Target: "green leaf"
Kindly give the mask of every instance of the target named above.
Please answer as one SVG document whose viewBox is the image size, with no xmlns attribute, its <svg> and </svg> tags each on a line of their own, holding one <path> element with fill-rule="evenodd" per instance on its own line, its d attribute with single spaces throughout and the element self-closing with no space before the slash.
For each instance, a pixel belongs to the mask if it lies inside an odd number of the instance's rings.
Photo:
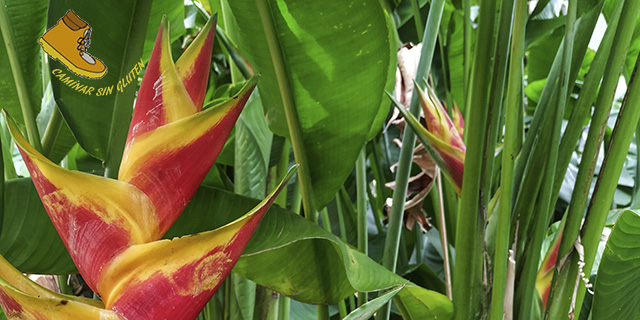
<svg viewBox="0 0 640 320">
<path fill-rule="evenodd" d="M 317 208 L 321 208 L 329 202 L 352 170 L 360 149 L 365 141 L 381 104 L 390 64 L 388 29 L 384 11 L 377 0 L 351 1 L 332 0 L 319 2 L 270 0 L 269 3 L 277 34 L 277 41 L 286 62 L 286 80 L 290 84 L 298 115 L 298 121 L 301 127 Z M 261 20 L 254 1 L 229 1 L 231 14 L 225 17 L 231 36 L 254 68 L 262 77 L 258 86 L 272 131 L 277 135 L 288 136 L 289 132 L 275 71 Z"/>
<path fill-rule="evenodd" d="M 144 39 L 148 24 L 151 2 L 147 0 L 132 1 L 115 5 L 105 3 L 97 4 L 84 1 L 66 0 L 52 3 L 49 12 L 48 26 L 53 27 L 71 7 L 77 15 L 92 27 L 91 43 L 88 53 L 100 60 L 107 66 L 107 73 L 100 79 L 87 79 L 79 77 L 72 73 L 59 61 L 50 59 L 51 84 L 57 104 L 78 142 L 89 154 L 102 160 L 112 157 L 114 162 L 119 163 L 122 153 L 131 116 L 132 108 L 139 77 Z"/>
<path fill-rule="evenodd" d="M 324 303 L 333 304 L 356 292 L 377 291 L 405 284 L 406 280 L 388 270 L 308 220 L 274 205 L 266 215 L 235 268 L 235 272 L 262 285 L 306 303 Z M 219 190 L 201 187 L 185 211 L 165 237 L 170 238 L 175 236 L 209 230 L 229 222 L 255 205 L 258 201 Z M 427 319 L 431 318 L 446 319 L 452 315 L 452 303 L 443 295 L 414 285 L 409 283 L 394 300 L 401 310 L 405 308 L 409 314 L 423 316 L 415 319 Z M 227 215 L 215 214 L 226 211 Z"/>
<path fill-rule="evenodd" d="M 77 272 L 75 267 L 68 253 L 47 214 L 33 185 L 31 179 L 13 179 L 5 182 L 4 189 L 5 206 L 0 237 L 0 253 L 19 270 L 28 273 L 54 273 L 61 274 Z"/>
<path fill-rule="evenodd" d="M 235 268 L 235 272 L 251 280 L 303 302 L 334 304 L 355 292 L 378 291 L 407 284 L 394 300 L 399 309 L 416 319 L 449 319 L 453 312 L 451 302 L 442 294 L 419 287 L 396 275 L 308 220 L 274 205 L 266 215 Z M 7 202 L 0 240 L 0 252 L 21 271 L 31 273 L 72 273 L 75 268 L 46 213 L 29 178 L 7 182 L 5 190 Z M 170 238 L 214 229 L 232 221 L 254 207 L 260 201 L 221 190 L 201 186 L 196 193 L 189 205 L 164 238 Z M 34 233 L 39 235 L 36 242 L 32 236 Z"/>
<path fill-rule="evenodd" d="M 50 150 L 43 151 L 46 157 L 54 163 L 58 163 L 66 156 L 76 143 L 76 141 L 68 125 L 62 118 L 62 116 L 56 106 L 52 91 L 51 86 L 47 86 L 41 107 L 41 111 L 36 118 L 40 134 L 44 136 L 48 134 L 55 135 L 55 140 Z M 53 128 L 49 128 L 54 111 L 57 115 L 56 116 L 61 122 L 58 126 L 52 125 Z M 46 130 L 57 130 L 57 132 L 49 132 Z M 43 139 L 43 143 L 47 139 Z"/>
<path fill-rule="evenodd" d="M 598 271 L 595 284 L 595 294 L 593 298 L 592 311 L 592 319 L 638 319 L 640 315 L 640 306 L 637 302 L 640 298 L 640 284 L 638 280 L 640 276 L 640 244 L 637 240 L 640 236 L 640 217 L 636 211 L 626 210 L 621 214 L 610 235 Z"/>
<path fill-rule="evenodd" d="M 183 2 L 171 0 L 156 0 L 152 2 L 144 44 L 144 49 L 142 55 L 144 62 L 148 61 L 152 51 L 163 15 L 166 15 L 170 25 L 170 40 L 172 43 L 177 40 L 186 33 L 184 22 L 185 10 Z M 174 57 L 176 60 L 178 57 Z"/>
<path fill-rule="evenodd" d="M 235 125 L 235 163 L 234 167 L 235 173 L 235 191 L 240 194 L 257 198 L 265 196 L 271 147 L 273 135 L 269 130 L 266 120 L 263 113 L 258 92 L 256 91 L 250 97 Z"/>
<path fill-rule="evenodd" d="M 397 294 L 405 286 L 400 286 L 364 304 L 360 307 L 353 311 L 342 320 L 365 320 L 369 319 L 379 309 L 383 306 Z"/>
<path fill-rule="evenodd" d="M 7 51 L 5 40 L 3 36 L 4 32 L 10 33 L 12 38 L 12 49 L 16 51 L 19 62 L 18 67 L 24 78 L 28 97 L 33 108 L 34 115 L 38 113 L 43 95 L 42 84 L 42 69 L 41 48 L 37 43 L 37 39 L 45 32 L 46 16 L 48 1 L 39 0 L 35 1 L 3 0 L 6 7 L 1 9 L 6 11 L 11 29 L 0 32 L 0 108 L 5 108 L 12 114 L 19 123 L 24 124 L 23 116 L 19 116 L 22 112 Z"/>
</svg>

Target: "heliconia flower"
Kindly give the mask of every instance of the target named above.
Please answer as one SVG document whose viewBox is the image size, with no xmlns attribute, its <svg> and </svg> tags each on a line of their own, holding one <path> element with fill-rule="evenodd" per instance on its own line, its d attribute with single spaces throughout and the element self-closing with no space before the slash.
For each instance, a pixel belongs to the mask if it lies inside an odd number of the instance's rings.
<svg viewBox="0 0 640 320">
<path fill-rule="evenodd" d="M 118 180 L 65 169 L 50 161 L 31 146 L 23 136 L 12 117 L 4 112 L 8 128 L 17 144 L 46 210 L 82 276 L 91 289 L 101 297 L 102 302 L 56 294 L 32 283 L 4 259 L 0 259 L 0 303 L 9 319 L 194 319 L 231 270 L 266 212 L 295 170 L 291 170 L 277 188 L 251 211 L 233 222 L 215 230 L 168 240 L 160 240 L 184 209 L 216 159 L 241 111 L 257 82 L 257 77 L 251 78 L 237 94 L 224 103 L 202 110 L 208 76 L 215 20 L 211 19 L 191 45 L 174 65 L 171 55 L 168 27 L 165 17 L 139 91 L 120 170 Z"/>
<path fill-rule="evenodd" d="M 453 122 L 440 102 L 431 89 L 425 93 L 417 84 L 415 87 L 419 95 L 426 122 L 426 128 L 401 104 L 391 96 L 390 96 L 396 107 L 404 117 L 408 125 L 416 134 L 429 154 L 451 183 L 458 194 L 460 194 L 462 183 L 466 148 L 461 135 Z M 465 126 L 461 116 L 456 122 Z"/>
<path fill-rule="evenodd" d="M 557 259 L 561 242 L 562 234 L 562 229 L 556 235 L 555 239 L 549 248 L 540 267 L 536 280 L 536 288 L 542 299 L 543 306 L 547 305 L 548 298 L 550 291 Z"/>
<path fill-rule="evenodd" d="M 461 138 L 464 136 L 464 128 L 465 124 L 464 119 L 458 107 L 454 101 L 454 104 L 452 112 L 452 118 L 454 125 L 458 132 Z"/>
</svg>

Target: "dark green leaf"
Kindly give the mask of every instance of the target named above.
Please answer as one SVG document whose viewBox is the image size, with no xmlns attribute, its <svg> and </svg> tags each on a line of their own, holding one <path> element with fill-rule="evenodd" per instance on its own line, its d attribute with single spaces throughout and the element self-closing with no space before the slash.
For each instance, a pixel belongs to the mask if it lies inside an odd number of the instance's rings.
<svg viewBox="0 0 640 320">
<path fill-rule="evenodd" d="M 19 63 L 18 68 L 24 78 L 28 98 L 35 114 L 39 112 L 43 94 L 42 83 L 42 68 L 41 49 L 36 40 L 43 35 L 45 30 L 48 1 L 39 0 L 35 1 L 5 0 L 5 8 L 0 9 L 6 11 L 11 29 L 2 31 L 10 33 L 13 41 L 12 48 L 16 52 Z M 6 42 L 1 32 L 0 34 L 0 107 L 8 110 L 18 122 L 24 124 L 21 108 L 12 70 L 7 53 Z"/>
<path fill-rule="evenodd" d="M 91 3 L 83 1 L 66 0 L 53 2 L 49 11 L 48 26 L 52 27 L 71 9 L 92 28 L 91 43 L 88 53 L 103 62 L 107 68 L 106 74 L 100 79 L 88 79 L 79 77 L 72 73 L 61 63 L 50 58 L 50 72 L 55 72 L 51 78 L 52 88 L 59 108 L 81 146 L 90 154 L 102 160 L 106 160 L 112 147 L 115 158 L 120 159 L 116 155 L 121 155 L 128 128 L 139 75 L 145 34 L 147 30 L 151 2 L 147 0 L 124 2 L 117 5 L 105 3 Z"/>
<path fill-rule="evenodd" d="M 76 269 L 68 253 L 48 216 L 30 179 L 16 179 L 5 182 L 5 201 L 4 214 L 2 221 L 2 230 L 0 234 L 0 253 L 17 268 L 26 273 L 56 273 L 60 274 L 76 272 Z"/>
<path fill-rule="evenodd" d="M 383 10 L 379 1 L 346 1 L 335 0 L 318 2 L 270 0 L 270 5 L 278 37 L 278 42 L 286 62 L 286 77 L 292 88 L 310 171 L 317 207 L 321 208 L 329 202 L 351 171 L 360 150 L 366 139 L 380 106 L 390 64 L 388 29 Z M 230 35 L 251 63 L 255 71 L 262 74 L 259 89 L 272 131 L 280 136 L 288 136 L 288 129 L 274 67 L 259 14 L 254 1 L 229 1 L 231 16 L 225 17 Z"/>
</svg>

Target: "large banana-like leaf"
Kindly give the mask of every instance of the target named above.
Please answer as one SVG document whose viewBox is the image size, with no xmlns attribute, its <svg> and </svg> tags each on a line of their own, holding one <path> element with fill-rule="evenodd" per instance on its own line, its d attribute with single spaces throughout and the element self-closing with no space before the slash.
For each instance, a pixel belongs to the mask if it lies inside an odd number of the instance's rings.
<svg viewBox="0 0 640 320">
<path fill-rule="evenodd" d="M 356 292 L 377 291 L 407 284 L 393 300 L 404 310 L 408 319 L 449 319 L 452 315 L 452 304 L 444 295 L 415 285 L 388 270 L 313 223 L 297 215 L 277 207 L 272 207 L 253 237 L 234 269 L 235 272 L 257 283 L 289 296 L 293 299 L 308 303 L 334 303 Z M 213 188 L 200 187 L 191 203 L 167 234 L 168 237 L 209 229 L 226 223 L 240 212 L 250 207 L 256 200 L 251 199 Z M 218 212 L 224 208 L 235 208 L 226 216 L 214 216 L 214 212 Z M 213 206 L 206 205 L 213 201 Z"/>
<path fill-rule="evenodd" d="M 66 121 L 80 144 L 88 153 L 102 160 L 106 160 L 111 156 L 111 162 L 116 162 L 120 160 L 131 115 L 131 110 L 137 87 L 137 78 L 143 64 L 141 60 L 152 0 L 139 0 L 120 3 L 116 5 L 72 0 L 52 1 L 48 13 L 48 29 L 56 24 L 65 14 L 70 9 L 91 26 L 91 44 L 87 52 L 106 64 L 107 72 L 101 79 L 87 79 L 79 77 L 69 72 L 65 66 L 56 60 L 49 59 L 50 72 L 57 69 L 62 72 L 52 76 L 51 83 L 56 101 Z M 74 89 L 74 87 L 94 88 L 90 94 Z"/>
<path fill-rule="evenodd" d="M 6 25 L 2 27 L 0 35 L 0 108 L 4 108 L 17 115 L 22 113 L 14 76 L 14 72 L 20 74 L 24 82 L 25 87 L 24 98 L 28 99 L 34 114 L 38 114 L 43 93 L 41 75 L 42 68 L 40 48 L 37 44 L 37 40 L 45 30 L 48 1 L 40 0 L 35 1 L 3 0 L 0 15 L 0 19 L 6 19 Z M 16 65 L 11 66 L 7 50 L 11 50 L 18 60 Z M 19 116 L 17 121 L 24 123 L 23 117 Z"/>
<path fill-rule="evenodd" d="M 384 11 L 378 0 L 355 1 L 330 0 L 326 1 L 296 1 L 268 0 L 276 34 L 276 39 L 286 65 L 285 77 L 291 88 L 301 128 L 317 207 L 321 208 L 329 202 L 350 173 L 380 107 L 391 60 L 389 33 Z M 279 86 L 263 25 L 255 1 L 240 0 L 227 2 L 231 12 L 225 19 L 227 30 L 256 72 L 264 75 L 258 88 L 273 133 L 283 136 L 289 135 Z"/>
<path fill-rule="evenodd" d="M 640 277 L 640 244 L 637 240 L 640 236 L 640 217 L 636 211 L 626 210 L 619 217 L 611 232 L 600 263 L 595 283 L 595 292 L 592 307 L 592 319 L 638 319 L 640 315 L 640 285 L 637 281 Z"/>
<path fill-rule="evenodd" d="M 104 317 L 128 319 L 191 319 L 196 316 L 231 270 L 269 207 L 296 170 L 291 170 L 277 188 L 267 198 L 248 213 L 227 225 L 215 230 L 170 240 L 159 240 L 186 206 L 214 162 L 257 81 L 257 77 L 250 79 L 237 95 L 222 103 L 202 111 L 202 102 L 209 70 L 214 20 L 209 22 L 176 66 L 170 54 L 168 24 L 164 19 L 145 75 L 126 146 L 120 180 L 116 180 L 65 169 L 51 162 L 28 143 L 9 114 L 4 114 L 9 130 L 17 144 L 48 214 L 87 284 L 101 297 L 110 313 Z M 16 270 L 7 268 L 14 271 L 0 277 L 15 282 L 0 288 L 0 300 L 10 317 L 41 318 L 42 313 L 54 319 L 69 319 L 73 317 L 69 307 L 51 311 L 53 305 L 75 306 L 56 297 L 31 292 Z M 102 310 L 92 305 L 89 309 L 75 310 L 81 318 L 95 318 Z M 152 302 L 148 299 L 150 292 L 156 297 Z"/>
</svg>

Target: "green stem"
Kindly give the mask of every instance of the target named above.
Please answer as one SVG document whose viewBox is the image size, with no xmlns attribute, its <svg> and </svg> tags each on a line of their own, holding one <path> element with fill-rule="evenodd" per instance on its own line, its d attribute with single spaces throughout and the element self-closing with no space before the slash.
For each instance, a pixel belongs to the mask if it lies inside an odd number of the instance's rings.
<svg viewBox="0 0 640 320">
<path fill-rule="evenodd" d="M 388 269 L 395 272 L 397 263 L 404 208 L 415 143 L 415 133 L 411 130 L 404 130 L 403 141 L 400 154 L 396 177 L 396 187 L 393 193 L 393 203 L 389 215 L 388 233 L 385 242 L 382 261 L 382 265 Z M 444 7 L 445 0 L 433 0 L 430 9 L 423 38 L 423 44 L 416 74 L 416 82 L 421 83 L 428 76 L 435 49 L 436 40 Z M 409 109 L 412 114 L 418 115 L 420 108 L 418 95 L 414 90 Z M 388 319 L 390 311 L 390 305 L 389 303 L 375 315 L 377 320 Z"/>
<path fill-rule="evenodd" d="M 67 274 L 57 275 L 59 287 L 62 294 L 73 295 L 73 291 L 69 285 L 69 275 Z"/>
<path fill-rule="evenodd" d="M 413 228 L 415 246 L 416 258 L 416 263 L 419 264 L 423 262 L 424 260 L 424 246 L 423 241 L 424 235 L 420 227 L 420 223 L 416 220 L 414 223 Z"/>
<path fill-rule="evenodd" d="M 282 295 L 279 300 L 278 315 L 278 320 L 289 320 L 290 306 L 291 301 L 289 297 Z"/>
<path fill-rule="evenodd" d="M 422 42 L 423 38 L 424 28 L 424 24 L 421 16 L 419 2 L 418 4 L 418 0 L 411 0 L 411 6 L 413 11 L 413 15 L 416 29 L 418 38 L 418 42 Z"/>
<path fill-rule="evenodd" d="M 613 133 L 610 147 L 606 154 L 601 173 L 599 174 L 593 197 L 586 215 L 581 237 L 584 248 L 584 261 L 585 265 L 583 271 L 587 275 L 591 274 L 593 264 L 595 260 L 600 239 L 619 179 L 633 134 L 640 118 L 640 80 L 637 73 L 640 65 L 640 59 L 638 59 L 633 72 Z M 581 307 L 586 289 L 584 282 L 581 282 L 576 297 L 576 305 Z M 629 9 L 637 16 L 640 10 L 636 10 L 640 5 Z M 575 316 L 579 317 L 579 307 Z"/>
<path fill-rule="evenodd" d="M 30 101 L 28 86 L 21 69 L 15 46 L 15 41 L 9 16 L 7 10 L 7 5 L 6 0 L 0 0 L 0 27 L 5 45 L 6 50 L 20 104 L 29 142 L 36 150 L 42 152 L 42 147 L 36 121 L 35 104 L 40 102 Z"/>
<path fill-rule="evenodd" d="M 11 148 L 13 144 L 11 136 L 8 129 L 6 125 L 6 122 L 3 118 L 0 128 L 0 141 L 2 145 L 2 159 L 3 165 L 1 169 L 4 172 L 2 177 L 7 180 L 18 178 L 11 154 Z"/>
<path fill-rule="evenodd" d="M 498 135 L 501 130 L 501 117 L 503 105 L 505 81 L 506 78 L 511 37 L 513 14 L 514 1 L 502 1 L 501 8 L 498 12 L 500 17 L 500 20 L 496 36 L 497 38 L 492 77 L 492 83 L 490 87 L 489 108 L 487 135 L 485 140 L 487 144 L 485 148 L 486 152 L 485 156 L 487 159 L 484 164 L 481 185 L 481 191 L 484 196 L 483 203 L 489 203 L 492 194 L 495 171 L 499 171 L 499 167 L 494 169 L 494 164 L 499 161 L 497 157 L 494 157 L 494 152 L 498 139 Z"/>
<path fill-rule="evenodd" d="M 495 50 L 493 46 L 477 45 L 475 51 L 473 68 L 465 111 L 470 115 L 464 121 L 468 127 L 464 132 L 467 139 L 463 181 L 458 216 L 458 222 L 456 233 L 456 259 L 454 272 L 453 295 L 455 314 L 455 319 L 475 319 L 481 315 L 484 297 L 484 288 L 482 280 L 483 263 L 484 213 L 485 204 L 479 205 L 484 197 L 480 192 L 483 168 L 486 154 L 485 134 L 487 126 L 487 113 L 489 106 L 490 83 L 492 78 L 491 63 Z M 485 0 L 480 7 L 477 43 L 488 44 L 493 44 L 496 1 L 492 0 Z"/>
<path fill-rule="evenodd" d="M 472 60 L 471 51 L 472 47 L 471 44 L 472 29 L 471 12 L 472 0 L 464 0 L 463 4 L 464 26 L 463 35 L 464 39 L 463 43 L 464 47 L 463 48 L 464 52 L 463 57 L 463 81 L 464 103 L 465 108 L 468 101 L 467 97 L 469 92 L 469 83 L 471 75 L 471 64 Z M 471 111 L 466 108 L 463 110 L 465 117 L 465 119 L 469 119 L 469 112 Z M 464 132 L 468 132 L 467 131 L 468 122 L 465 122 Z M 466 143 L 468 135 L 464 135 L 464 142 Z"/>
<path fill-rule="evenodd" d="M 442 176 L 438 169 L 437 178 L 436 176 L 437 181 L 438 199 L 439 223 L 440 237 L 442 246 L 443 258 L 443 264 L 445 281 L 447 297 L 452 300 L 452 288 L 451 273 L 449 253 L 449 244 L 447 234 L 443 194 L 442 180 Z"/>
<path fill-rule="evenodd" d="M 271 11 L 270 5 L 268 0 L 256 0 L 257 7 L 264 30 L 279 86 L 293 150 L 296 161 L 300 166 L 297 174 L 300 182 L 300 187 L 305 216 L 309 220 L 313 221 L 317 214 L 314 201 L 311 179 L 310 170 L 302 134 L 302 129 L 298 115 L 293 91 L 289 82 L 285 58 L 278 39 L 278 35 Z"/>
<path fill-rule="evenodd" d="M 321 215 L 323 227 L 324 230 L 330 233 L 332 233 L 330 219 L 329 217 L 327 208 L 326 207 L 321 210 Z"/>
<path fill-rule="evenodd" d="M 606 118 L 610 110 L 621 69 L 625 60 L 631 37 L 632 30 L 640 9 L 640 1 L 625 1 L 621 14 L 619 24 L 613 41 L 614 45 L 608 58 L 605 74 L 599 92 L 583 158 L 572 198 L 558 257 L 564 257 L 574 250 L 572 246 L 578 238 L 578 230 L 582 216 L 582 210 L 578 211 L 580 207 L 584 208 L 587 198 L 589 188 L 578 189 L 585 185 L 584 178 L 595 165 L 595 160 L 606 126 Z M 556 315 L 566 314 L 571 307 L 574 293 L 573 287 L 577 278 L 579 256 L 572 253 L 564 265 L 558 264 L 560 271 L 550 293 L 550 305 L 547 312 L 547 319 L 554 319 Z M 589 210 L 582 231 L 582 238 L 585 249 L 585 273 L 589 275 L 593 262 L 593 256 L 586 251 L 593 250 L 593 240 L 584 238 L 587 236 L 599 239 L 594 230 L 601 229 L 605 220 L 601 221 L 602 197 L 606 197 L 609 192 L 614 192 L 616 187 L 605 187 L 600 185 L 610 185 L 609 180 L 614 176 L 605 176 L 604 164 L 598 179 L 599 192 L 594 191 Z M 580 306 L 584 296 L 584 284 L 580 286 L 575 298 L 576 305 Z M 637 94 L 632 90 L 630 83 L 625 100 L 637 103 L 636 98 Z M 617 126 L 626 123 L 621 109 L 616 126 L 614 133 L 620 131 Z M 613 138 L 611 148 L 607 153 L 607 157 L 617 158 L 619 155 L 612 155 L 614 140 Z M 627 110 L 624 114 L 632 118 L 636 115 Z M 637 108 L 631 103 L 629 110 Z M 605 183 L 600 183 L 600 179 L 605 179 Z M 577 308 L 575 313 L 579 313 L 581 308 Z M 601 117 L 605 117 L 604 123 Z M 591 220 L 590 225 L 586 224 Z M 626 155 L 626 151 L 621 153 Z"/>
<path fill-rule="evenodd" d="M 239 52 L 236 45 L 231 41 L 223 29 L 218 25 L 216 25 L 216 37 L 222 44 L 226 50 L 229 56 L 234 63 L 238 70 L 242 75 L 245 79 L 249 79 L 252 75 L 251 69 L 246 61 Z M 209 20 L 210 16 L 208 12 L 204 9 L 199 1 L 193 1 L 193 3 L 196 7 L 201 15 L 206 19 L 204 20 Z M 221 9 L 224 11 L 224 4 Z M 225 25 L 225 28 L 228 28 L 228 25 Z M 227 20 L 225 18 L 225 23 Z"/>
<path fill-rule="evenodd" d="M 224 47 L 227 51 L 230 57 L 233 62 L 245 79 L 250 79 L 253 73 L 250 69 L 249 65 L 239 52 L 237 48 L 228 37 L 223 29 L 220 28 L 220 26 L 216 25 L 216 38 L 220 40 Z"/>
<path fill-rule="evenodd" d="M 558 195 L 561 187 L 564 175 L 571 160 L 572 155 L 579 138 L 583 131 L 583 125 L 585 120 L 590 113 L 592 104 L 595 98 L 604 73 L 606 64 L 609 57 L 610 51 L 624 1 L 619 1 L 616 6 L 608 22 L 607 30 L 591 64 L 579 96 L 566 128 L 560 145 L 559 164 L 556 169 L 556 179 L 554 187 L 554 197 Z M 572 213 L 577 221 L 568 222 L 571 226 L 568 228 L 576 231 L 569 237 L 575 240 L 575 236 L 577 232 L 576 222 L 581 223 L 584 208 L 583 204 L 579 214 Z M 581 177 L 579 172 L 577 180 L 582 182 L 580 184 L 576 183 L 576 186 L 580 185 L 584 187 L 585 177 L 589 180 L 587 188 L 590 187 L 593 170 L 587 175 Z M 593 150 L 587 150 L 593 147 L 585 147 L 581 157 L 583 159 L 593 159 Z M 599 123 L 603 120 L 602 115 L 595 115 L 603 112 L 603 110 L 595 109 L 593 119 L 601 119 L 593 123 Z M 582 197 L 572 197 L 571 202 L 576 201 Z M 605 117 L 605 122 L 609 112 L 607 109 Z M 576 207 L 575 205 L 570 205 L 569 208 Z M 590 140 L 587 140 L 587 144 L 591 144 Z M 566 253 L 566 250 L 559 251 Z"/>
<path fill-rule="evenodd" d="M 366 205 L 367 201 L 366 170 L 365 147 L 363 146 L 357 159 L 356 164 L 356 176 L 357 198 L 356 202 L 357 204 L 357 245 L 359 250 L 366 255 L 368 255 L 368 245 L 367 222 L 367 214 Z M 368 301 L 368 294 L 365 292 L 359 292 L 358 297 L 358 308 Z"/>
<path fill-rule="evenodd" d="M 505 109 L 505 127 L 500 189 L 501 194 L 498 210 L 498 223 L 496 233 L 496 243 L 493 267 L 493 282 L 490 313 L 490 319 L 501 320 L 505 314 L 504 303 L 507 284 L 508 251 L 510 244 L 512 204 L 514 160 L 516 156 L 516 144 L 518 125 L 518 109 L 521 104 L 520 88 L 522 81 L 522 64 L 524 57 L 524 30 L 527 12 L 527 0 L 517 0 L 515 6 L 511 47 L 510 62 Z"/>
<path fill-rule="evenodd" d="M 541 190 L 539 210 L 534 225 L 533 234 L 527 248 L 528 254 L 524 257 L 527 263 L 523 269 L 518 290 L 521 291 L 518 296 L 522 297 L 519 312 L 521 318 L 528 318 L 538 306 L 536 295 L 535 283 L 538 271 L 537 263 L 540 259 L 542 242 L 546 233 L 553 208 L 552 203 L 552 195 L 555 178 L 555 171 L 558 159 L 561 125 L 568 94 L 569 82 L 571 70 L 571 62 L 573 50 L 574 34 L 577 11 L 577 0 L 569 0 L 563 51 L 563 56 L 561 72 L 558 83 L 560 90 L 556 96 L 551 138 L 547 149 L 548 155 L 547 166 L 545 167 L 543 184 Z"/>
<path fill-rule="evenodd" d="M 346 317 L 348 313 L 346 308 L 346 304 L 344 300 L 341 300 L 338 305 L 339 309 L 340 320 Z"/>
<path fill-rule="evenodd" d="M 290 146 L 289 140 L 285 139 L 280 159 L 276 167 L 276 179 L 274 179 L 274 186 L 270 190 L 275 189 L 277 181 L 281 181 L 286 174 L 288 170 Z M 274 203 L 282 207 L 282 208 L 286 208 L 287 200 L 287 185 L 285 187 L 275 200 Z"/>
<path fill-rule="evenodd" d="M 317 319 L 320 320 L 329 320 L 330 318 L 329 313 L 329 309 L 328 305 L 323 304 L 319 304 L 318 306 L 317 304 Z"/>
<path fill-rule="evenodd" d="M 62 127 L 63 119 L 62 115 L 60 111 L 56 105 L 53 111 L 50 119 L 44 134 L 42 141 L 43 154 L 46 156 L 50 156 L 54 146 L 57 140 Z"/>
</svg>

